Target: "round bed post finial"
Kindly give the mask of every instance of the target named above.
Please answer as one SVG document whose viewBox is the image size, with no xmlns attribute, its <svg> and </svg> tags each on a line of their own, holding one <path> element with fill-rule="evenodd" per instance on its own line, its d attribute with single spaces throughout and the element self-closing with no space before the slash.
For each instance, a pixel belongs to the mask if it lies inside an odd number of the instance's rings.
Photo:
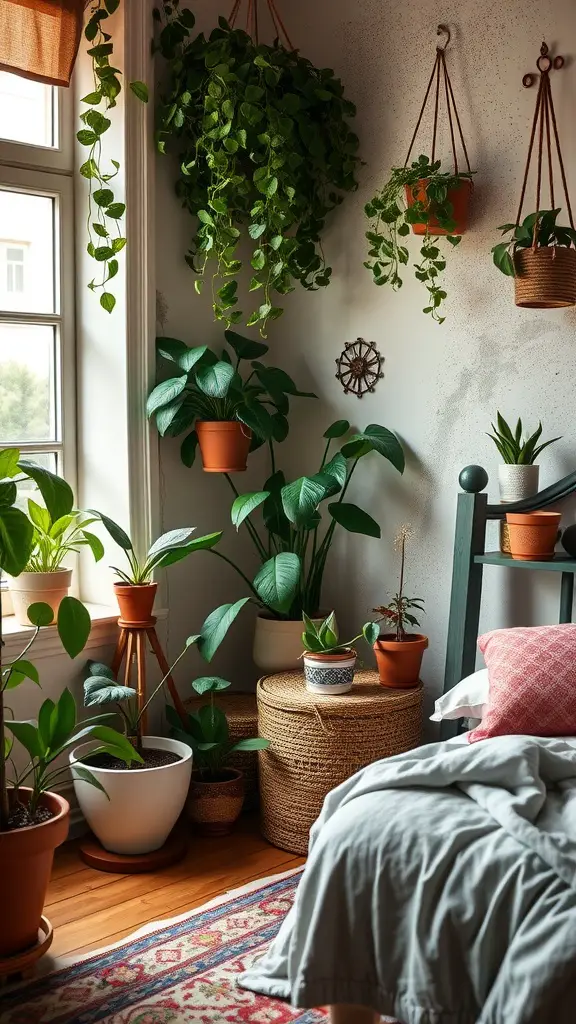
<svg viewBox="0 0 576 1024">
<path fill-rule="evenodd" d="M 468 493 L 479 493 L 488 485 L 488 475 L 486 471 L 483 467 L 476 465 L 470 465 L 462 469 L 459 475 L 459 482 L 462 490 Z"/>
</svg>

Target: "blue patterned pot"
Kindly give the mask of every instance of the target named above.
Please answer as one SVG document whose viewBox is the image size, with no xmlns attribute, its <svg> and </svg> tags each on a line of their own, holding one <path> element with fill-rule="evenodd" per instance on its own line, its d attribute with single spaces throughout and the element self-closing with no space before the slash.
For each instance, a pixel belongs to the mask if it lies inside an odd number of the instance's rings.
<svg viewBox="0 0 576 1024">
<path fill-rule="evenodd" d="M 307 690 L 316 694 L 335 695 L 347 693 L 352 689 L 357 655 L 355 649 L 348 649 L 344 654 L 327 654 L 307 652 L 303 656 L 306 685 Z"/>
</svg>

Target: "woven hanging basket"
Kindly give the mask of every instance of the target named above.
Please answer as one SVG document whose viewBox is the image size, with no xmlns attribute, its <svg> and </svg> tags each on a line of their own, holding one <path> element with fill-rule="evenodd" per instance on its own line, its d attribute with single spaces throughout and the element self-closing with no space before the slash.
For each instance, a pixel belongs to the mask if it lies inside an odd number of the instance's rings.
<svg viewBox="0 0 576 1024">
<path fill-rule="evenodd" d="M 519 249 L 514 255 L 515 271 L 515 304 L 520 307 L 545 309 L 572 306 L 576 304 L 576 250 L 559 246 L 553 247 L 542 247 Z"/>
</svg>

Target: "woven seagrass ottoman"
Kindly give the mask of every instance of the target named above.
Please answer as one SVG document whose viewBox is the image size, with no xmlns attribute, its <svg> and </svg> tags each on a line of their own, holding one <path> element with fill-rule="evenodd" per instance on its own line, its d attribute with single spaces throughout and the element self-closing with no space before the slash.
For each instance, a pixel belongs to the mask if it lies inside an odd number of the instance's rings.
<svg viewBox="0 0 576 1024">
<path fill-rule="evenodd" d="M 229 722 L 231 739 L 235 741 L 246 738 L 252 738 L 258 735 L 258 717 L 255 693 L 231 693 L 227 692 L 215 696 L 215 703 L 226 713 Z M 246 792 L 243 809 L 251 810 L 257 807 L 259 802 L 258 781 L 258 758 L 256 752 L 237 752 L 230 756 L 230 766 L 244 773 Z M 195 712 L 203 704 L 207 703 L 208 697 L 194 697 L 184 702 L 188 711 Z"/>
<path fill-rule="evenodd" d="M 306 691 L 302 672 L 286 672 L 263 677 L 257 684 L 258 733 L 271 741 L 269 749 L 259 752 L 261 827 L 264 837 L 276 847 L 302 855 L 307 853 L 310 828 L 320 812 L 325 797 L 329 791 L 369 763 L 417 747 L 421 741 L 423 684 L 410 690 L 390 689 L 380 686 L 376 671 L 361 671 L 356 673 L 353 691 L 340 696 L 315 695 Z"/>
</svg>

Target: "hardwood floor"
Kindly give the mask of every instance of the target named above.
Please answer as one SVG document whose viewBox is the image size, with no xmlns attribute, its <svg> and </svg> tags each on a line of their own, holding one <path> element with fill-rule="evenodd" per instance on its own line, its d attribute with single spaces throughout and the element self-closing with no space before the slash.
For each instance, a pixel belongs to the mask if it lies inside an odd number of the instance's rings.
<svg viewBox="0 0 576 1024">
<path fill-rule="evenodd" d="M 106 873 L 87 867 L 78 856 L 78 842 L 67 843 L 57 851 L 45 912 L 53 924 L 55 933 L 51 952 L 54 957 L 82 953 L 115 943 L 147 923 L 179 915 L 250 881 L 294 868 L 304 863 L 304 859 L 271 846 L 259 835 L 257 817 L 250 815 L 242 817 L 234 834 L 224 838 L 203 838 L 191 834 L 187 855 L 180 863 L 156 873 L 128 875 Z"/>
</svg>

